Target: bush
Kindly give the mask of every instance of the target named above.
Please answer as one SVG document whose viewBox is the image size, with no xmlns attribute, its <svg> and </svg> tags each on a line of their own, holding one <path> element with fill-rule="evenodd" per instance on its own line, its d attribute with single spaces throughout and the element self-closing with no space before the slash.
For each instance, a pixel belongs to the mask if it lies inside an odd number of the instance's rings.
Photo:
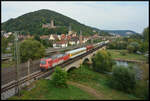
<svg viewBox="0 0 150 101">
<path fill-rule="evenodd" d="M 113 61 L 110 54 L 104 50 L 102 50 L 98 52 L 92 59 L 92 66 L 94 71 L 104 73 L 104 71 L 106 71 L 110 72 L 112 70 L 112 66 L 114 62 Z"/>
<path fill-rule="evenodd" d="M 127 49 L 129 53 L 133 53 L 134 51 L 134 47 L 130 45 L 129 46 L 128 44 Z"/>
<path fill-rule="evenodd" d="M 148 99 L 149 93 L 149 88 L 147 82 L 148 81 L 140 80 L 142 81 L 138 81 L 137 85 L 136 83 L 136 88 L 134 92 L 135 96 L 140 97 L 138 98 L 143 98 Z"/>
<path fill-rule="evenodd" d="M 126 55 L 126 52 L 125 51 L 121 51 L 120 54 L 124 56 Z"/>
<path fill-rule="evenodd" d="M 120 90 L 126 92 L 130 93 L 134 91 L 135 85 L 136 84 L 135 77 L 135 73 L 132 71 L 133 70 L 126 67 L 122 66 L 117 66 L 113 68 L 112 80 L 111 78 L 110 83 L 110 85 L 112 88 Z"/>
<path fill-rule="evenodd" d="M 63 68 L 59 67 L 56 67 L 54 73 L 52 75 L 52 80 L 53 84 L 57 87 L 67 87 L 67 82 L 66 84 L 67 78 L 67 72 L 61 69 Z"/>
</svg>

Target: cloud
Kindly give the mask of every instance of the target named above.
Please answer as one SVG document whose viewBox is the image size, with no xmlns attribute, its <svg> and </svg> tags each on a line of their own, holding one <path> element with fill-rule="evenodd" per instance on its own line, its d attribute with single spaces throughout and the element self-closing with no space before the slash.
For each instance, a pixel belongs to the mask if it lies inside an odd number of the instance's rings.
<svg viewBox="0 0 150 101">
<path fill-rule="evenodd" d="M 149 26 L 149 19 L 148 2 L 71 2 L 46 2 L 48 1 L 42 2 L 3 2 L 2 0 L 2 22 L 6 21 L 11 18 L 15 18 L 22 15 L 26 13 L 32 12 L 41 9 L 47 9 L 52 10 L 72 18 L 86 25 L 96 27 L 100 29 L 126 29 L 133 30 L 137 32 L 141 33 L 145 27 Z"/>
</svg>

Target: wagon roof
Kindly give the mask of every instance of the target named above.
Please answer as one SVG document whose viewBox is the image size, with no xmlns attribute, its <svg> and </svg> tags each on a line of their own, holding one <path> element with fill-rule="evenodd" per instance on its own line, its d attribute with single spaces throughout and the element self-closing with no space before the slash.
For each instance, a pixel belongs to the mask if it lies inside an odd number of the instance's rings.
<svg viewBox="0 0 150 101">
<path fill-rule="evenodd" d="M 51 56 L 50 57 L 50 58 L 55 59 L 61 57 L 62 57 L 66 54 L 56 54 Z"/>
<path fill-rule="evenodd" d="M 82 50 L 86 50 L 86 48 L 84 46 L 83 48 L 79 48 L 74 50 L 68 51 L 66 52 L 67 54 L 77 52 Z"/>
</svg>

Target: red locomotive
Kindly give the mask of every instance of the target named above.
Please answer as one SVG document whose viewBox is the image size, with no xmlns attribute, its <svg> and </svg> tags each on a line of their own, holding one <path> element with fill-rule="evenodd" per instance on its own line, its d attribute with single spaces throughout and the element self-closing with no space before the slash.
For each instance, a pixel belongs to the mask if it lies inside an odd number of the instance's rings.
<svg viewBox="0 0 150 101">
<path fill-rule="evenodd" d="M 49 69 L 65 61 L 69 59 L 69 55 L 67 54 L 58 54 L 54 55 L 50 57 L 46 58 L 42 58 L 40 62 L 40 66 L 41 70 L 48 69 Z"/>
</svg>

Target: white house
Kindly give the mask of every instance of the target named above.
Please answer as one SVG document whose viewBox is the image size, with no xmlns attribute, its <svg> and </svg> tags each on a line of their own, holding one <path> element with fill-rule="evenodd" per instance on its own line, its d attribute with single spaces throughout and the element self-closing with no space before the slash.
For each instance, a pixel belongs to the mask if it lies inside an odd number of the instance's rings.
<svg viewBox="0 0 150 101">
<path fill-rule="evenodd" d="M 61 35 L 58 35 L 58 39 L 61 40 Z"/>
<path fill-rule="evenodd" d="M 13 32 L 7 32 L 9 33 L 4 33 L 4 37 L 8 38 L 12 33 Z"/>
<path fill-rule="evenodd" d="M 83 39 L 83 43 L 86 43 L 88 41 L 88 37 L 84 37 Z"/>
<path fill-rule="evenodd" d="M 52 34 L 51 34 L 49 38 L 49 40 L 55 40 L 55 39 Z"/>
<path fill-rule="evenodd" d="M 64 48 L 68 46 L 68 43 L 65 41 L 59 41 L 53 44 L 54 49 L 55 48 Z"/>
<path fill-rule="evenodd" d="M 77 43 L 74 41 L 69 41 L 70 46 L 71 45 L 75 45 Z"/>
</svg>

